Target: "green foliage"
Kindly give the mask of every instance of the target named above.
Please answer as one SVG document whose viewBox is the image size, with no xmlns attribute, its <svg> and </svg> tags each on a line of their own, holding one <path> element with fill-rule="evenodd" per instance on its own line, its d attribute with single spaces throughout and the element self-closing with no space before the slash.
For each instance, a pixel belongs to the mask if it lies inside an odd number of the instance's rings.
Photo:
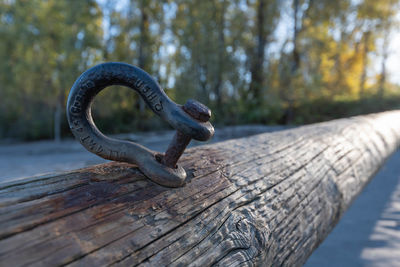
<svg viewBox="0 0 400 267">
<path fill-rule="evenodd" d="M 76 78 L 89 67 L 105 61 L 121 61 L 139 66 L 156 78 L 172 99 L 182 104 L 189 98 L 195 98 L 209 106 L 213 111 L 213 122 L 219 125 L 251 123 L 307 123 L 399 107 L 398 86 L 388 83 L 386 68 L 388 37 L 399 9 L 399 0 L 362 1 L 340 0 L 231 0 L 187 0 L 131 0 L 127 1 L 107 0 L 68 1 L 64 0 L 0 0 L 0 138 L 16 138 L 30 140 L 70 135 L 64 112 L 67 94 Z M 127 132 L 169 127 L 153 114 L 132 90 L 115 86 L 101 93 L 96 99 L 93 111 L 97 126 L 107 133 Z M 371 55 L 381 58 L 381 73 L 371 73 Z"/>
<path fill-rule="evenodd" d="M 75 78 L 94 61 L 90 50 L 100 48 L 101 18 L 101 12 L 95 1 L 65 1 L 51 0 L 45 1 L 37 0 L 21 1 L 1 1 L 0 8 L 0 29 L 2 38 L 0 44 L 1 74 L 0 72 L 1 98 L 0 113 L 2 113 L 1 130 L 3 137 L 17 137 L 27 139 L 48 138 L 53 136 L 54 116 L 57 110 L 63 108 L 67 93 Z"/>
</svg>

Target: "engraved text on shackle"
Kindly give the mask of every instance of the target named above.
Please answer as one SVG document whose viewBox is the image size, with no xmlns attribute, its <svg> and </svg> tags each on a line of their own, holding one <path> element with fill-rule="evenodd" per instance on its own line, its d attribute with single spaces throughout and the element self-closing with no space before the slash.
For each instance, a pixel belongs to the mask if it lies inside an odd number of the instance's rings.
<svg viewBox="0 0 400 267">
<path fill-rule="evenodd" d="M 93 138 L 85 132 L 82 123 L 81 118 L 83 110 L 83 102 L 86 98 L 85 94 L 92 88 L 95 86 L 94 81 L 87 81 L 82 84 L 75 96 L 74 101 L 70 109 L 71 117 L 71 130 L 77 133 L 80 137 L 80 142 L 86 146 L 90 150 L 97 154 L 100 153 L 106 153 L 110 159 L 117 159 L 125 156 L 125 153 L 116 151 L 109 149 L 103 148 L 103 145 L 97 144 Z M 162 102 L 160 98 L 157 93 L 152 90 L 145 82 L 135 77 L 129 83 L 135 87 L 138 92 L 140 92 L 147 101 L 153 108 L 155 110 L 159 112 L 163 110 Z"/>
<path fill-rule="evenodd" d="M 134 81 L 135 86 L 139 92 L 141 92 L 148 102 L 152 105 L 153 109 L 159 112 L 163 109 L 162 102 L 159 98 L 158 101 L 155 101 L 158 97 L 157 93 L 152 90 L 151 89 L 148 85 L 145 84 L 142 80 L 136 79 L 135 83 Z"/>
</svg>

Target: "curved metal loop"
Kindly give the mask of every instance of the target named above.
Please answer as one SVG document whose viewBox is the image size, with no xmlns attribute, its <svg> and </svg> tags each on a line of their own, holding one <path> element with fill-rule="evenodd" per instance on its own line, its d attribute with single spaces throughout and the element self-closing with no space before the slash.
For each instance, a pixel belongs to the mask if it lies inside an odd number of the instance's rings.
<svg viewBox="0 0 400 267">
<path fill-rule="evenodd" d="M 214 129 L 210 122 L 202 122 L 194 119 L 168 97 L 153 78 L 144 71 L 134 66 L 123 63 L 104 63 L 89 69 L 78 78 L 72 87 L 67 101 L 67 116 L 71 131 L 74 135 L 87 150 L 105 159 L 136 164 L 149 179 L 161 185 L 171 187 L 177 187 L 182 185 L 186 177 L 186 172 L 182 167 L 171 168 L 160 163 L 163 155 L 132 142 L 109 138 L 100 132 L 94 123 L 91 114 L 91 106 L 96 95 L 107 86 L 116 85 L 126 86 L 138 92 L 153 112 L 165 120 L 174 128 L 180 132 L 196 140 L 205 141 L 211 138 L 214 133 Z"/>
</svg>

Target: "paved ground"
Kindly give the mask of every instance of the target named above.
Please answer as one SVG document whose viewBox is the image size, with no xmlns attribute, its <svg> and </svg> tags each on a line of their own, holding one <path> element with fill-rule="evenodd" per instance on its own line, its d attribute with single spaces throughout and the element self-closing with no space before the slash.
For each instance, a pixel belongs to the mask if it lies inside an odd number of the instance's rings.
<svg viewBox="0 0 400 267">
<path fill-rule="evenodd" d="M 367 266 L 376 267 L 383 267 L 400 266 L 400 152 L 396 152 L 388 161 L 377 175 L 353 204 L 330 235 L 308 260 L 305 267 L 328 267 L 332 266 L 347 267 Z M 0 182 L 18 179 L 29 176 L 58 171 L 64 171 L 104 162 L 104 160 L 86 151 L 77 141 L 67 140 L 59 143 L 48 141 L 18 144 L 0 145 Z M 173 135 L 173 131 L 164 132 L 123 135 L 117 137 L 138 142 L 157 151 L 164 151 Z M 240 127 L 230 127 L 217 130 L 213 142 L 269 131 L 279 130 L 279 127 L 254 126 L 244 126 Z"/>
<path fill-rule="evenodd" d="M 36 175 L 55 172 L 64 171 L 81 168 L 87 166 L 105 162 L 107 161 L 85 150 L 79 142 L 71 139 L 56 143 L 52 141 L 43 141 L 27 143 L 0 145 L 0 182 L 13 180 Z M 133 141 L 139 143 L 151 149 L 158 151 L 165 151 L 169 143 L 172 139 L 174 131 L 160 131 L 158 132 L 151 132 L 130 134 L 116 135 L 112 137 Z M 281 126 L 245 125 L 241 126 L 226 127 L 221 129 L 217 129 L 215 135 L 210 142 L 218 142 L 224 140 L 257 134 L 265 132 L 270 132 L 285 129 Z M 205 143 L 201 142 L 192 141 L 190 146 L 195 146 Z"/>
<path fill-rule="evenodd" d="M 400 266 L 400 151 L 397 151 L 385 164 L 344 215 L 338 224 L 328 237 L 311 256 L 304 267 L 356 267 L 360 266 L 377 267 L 396 267 Z"/>
</svg>

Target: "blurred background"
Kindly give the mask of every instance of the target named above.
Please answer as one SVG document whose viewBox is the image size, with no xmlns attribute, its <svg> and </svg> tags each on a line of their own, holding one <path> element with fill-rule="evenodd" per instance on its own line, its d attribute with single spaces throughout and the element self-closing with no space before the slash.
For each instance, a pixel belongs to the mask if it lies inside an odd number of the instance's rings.
<svg viewBox="0 0 400 267">
<path fill-rule="evenodd" d="M 220 126 L 255 123 L 268 124 L 303 124 L 400 107 L 400 61 L 399 0 L 211 0 L 207 1 L 111 0 L 68 1 L 64 0 L 0 0 L 0 140 L 18 140 L 59 139 L 70 135 L 65 115 L 65 105 L 69 90 L 78 76 L 88 68 L 102 62 L 119 61 L 139 66 L 156 78 L 171 98 L 182 105 L 189 98 L 195 98 L 213 109 L 213 123 Z M 93 111 L 96 123 L 102 131 L 110 134 L 137 131 L 161 129 L 168 127 L 147 109 L 136 93 L 126 88 L 104 90 L 97 98 Z"/>
<path fill-rule="evenodd" d="M 68 92 L 79 75 L 87 69 L 102 62 L 119 61 L 136 65 L 151 74 L 174 101 L 183 105 L 189 97 L 196 99 L 213 109 L 212 123 L 218 127 L 214 141 L 283 129 L 291 126 L 380 111 L 400 108 L 400 0 L 125 0 L 0 0 L 0 182 L 49 172 L 70 170 L 103 162 L 100 158 L 88 152 L 76 141 L 72 141 L 65 114 L 65 108 Z M 400 266 L 400 152 L 396 152 L 322 245 L 311 257 L 306 266 Z M 150 111 L 136 93 L 124 87 L 116 88 L 109 87 L 96 97 L 93 114 L 97 125 L 105 133 L 142 143 L 152 149 L 164 151 L 174 132 Z M 387 218 L 392 218 L 395 223 L 387 224 Z"/>
</svg>

